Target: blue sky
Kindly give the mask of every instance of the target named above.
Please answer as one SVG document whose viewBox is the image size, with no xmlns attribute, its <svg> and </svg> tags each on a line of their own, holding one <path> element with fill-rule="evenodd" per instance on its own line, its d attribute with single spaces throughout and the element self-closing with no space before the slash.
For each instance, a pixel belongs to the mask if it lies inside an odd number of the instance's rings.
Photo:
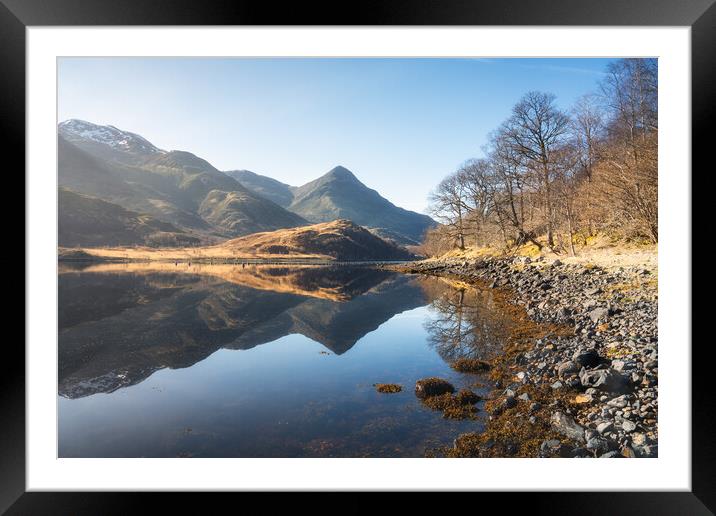
<svg viewBox="0 0 716 516">
<path fill-rule="evenodd" d="M 595 90 L 610 59 L 402 59 L 385 58 L 357 59 L 131 58 L 60 58 L 59 66 L 58 121 L 77 118 L 138 133 L 166 150 L 187 150 L 209 161 L 220 170 L 247 169 L 298 186 L 323 174 L 338 164 L 351 169 L 361 180 L 399 206 L 424 212 L 430 189 L 467 159 L 480 156 L 488 134 L 509 116 L 512 107 L 529 89 L 554 92 L 559 105 L 566 109 L 582 94 Z"/>
</svg>

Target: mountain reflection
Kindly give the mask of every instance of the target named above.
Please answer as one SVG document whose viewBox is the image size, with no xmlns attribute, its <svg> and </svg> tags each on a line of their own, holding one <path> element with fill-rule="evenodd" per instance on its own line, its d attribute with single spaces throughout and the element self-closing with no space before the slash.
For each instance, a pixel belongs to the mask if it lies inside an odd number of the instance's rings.
<svg viewBox="0 0 716 516">
<path fill-rule="evenodd" d="M 246 349 L 276 340 L 290 334 L 300 333 L 338 354 L 343 354 L 364 336 L 398 313 L 427 304 L 426 293 L 415 278 L 368 267 L 298 267 L 215 265 L 195 266 L 154 264 L 93 265 L 80 271 L 62 267 L 58 278 L 59 300 L 59 394 L 70 399 L 102 392 L 109 392 L 140 382 L 159 369 L 189 367 L 221 348 Z"/>
</svg>

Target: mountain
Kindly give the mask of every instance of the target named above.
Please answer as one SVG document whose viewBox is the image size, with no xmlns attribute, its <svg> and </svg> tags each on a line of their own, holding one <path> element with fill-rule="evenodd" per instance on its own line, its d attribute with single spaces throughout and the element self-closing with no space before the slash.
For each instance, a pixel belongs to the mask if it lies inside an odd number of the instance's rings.
<svg viewBox="0 0 716 516">
<path fill-rule="evenodd" d="M 274 201 L 311 222 L 326 222 L 338 219 L 347 219 L 369 229 L 380 237 L 390 239 L 401 245 L 415 245 L 420 243 L 426 230 L 436 225 L 435 221 L 428 216 L 397 207 L 374 190 L 367 187 L 350 171 L 339 165 L 319 178 L 300 187 L 292 187 L 270 178 L 246 171 L 233 171 L 229 173 L 251 191 Z"/>
<path fill-rule="evenodd" d="M 224 172 L 238 181 L 249 190 L 286 208 L 293 202 L 293 191 L 296 187 L 291 186 L 269 177 L 263 176 L 247 170 L 234 170 Z"/>
<path fill-rule="evenodd" d="M 207 240 L 239 236 L 255 232 L 300 226 L 308 223 L 302 217 L 250 191 L 234 179 L 219 171 L 204 159 L 186 151 L 167 151 L 160 149 L 141 136 L 109 126 L 102 126 L 79 120 L 68 120 L 58 125 L 58 179 L 59 185 L 75 192 L 95 197 L 143 215 L 148 215 Z"/>
<path fill-rule="evenodd" d="M 79 144 L 97 144 L 100 150 L 105 146 L 135 155 L 148 155 L 167 152 L 158 148 L 139 135 L 127 131 L 123 131 L 111 125 L 102 126 L 81 120 L 71 119 L 59 124 L 59 131 L 68 141 Z"/>
<path fill-rule="evenodd" d="M 180 230 L 171 224 L 160 221 L 151 216 L 139 214 L 112 203 L 73 192 L 64 188 L 58 188 L 58 245 L 68 247 L 95 245 L 110 246 L 144 245 L 151 246 L 187 246 L 199 244 L 199 239 Z"/>
</svg>

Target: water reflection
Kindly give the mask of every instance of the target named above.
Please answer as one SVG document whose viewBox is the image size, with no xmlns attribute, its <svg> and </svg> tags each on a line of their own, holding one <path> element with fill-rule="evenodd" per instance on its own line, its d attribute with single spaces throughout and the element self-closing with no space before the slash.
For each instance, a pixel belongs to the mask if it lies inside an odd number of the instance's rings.
<svg viewBox="0 0 716 516">
<path fill-rule="evenodd" d="M 396 314 L 426 304 L 426 297 L 420 286 L 405 276 L 374 268 L 322 267 L 287 268 L 283 267 L 255 266 L 240 269 L 234 266 L 194 267 L 191 272 L 155 272 L 156 265 L 136 266 L 128 273 L 123 266 L 106 265 L 79 272 L 66 272 L 59 275 L 59 395 L 71 398 L 112 391 L 141 381 L 159 369 L 189 367 L 221 348 L 246 350 L 296 332 L 320 343 L 333 353 L 344 354 L 362 337 Z"/>
<path fill-rule="evenodd" d="M 488 360 L 497 353 L 508 334 L 511 322 L 495 303 L 489 291 L 476 289 L 465 285 L 455 285 L 451 288 L 446 288 L 444 282 L 440 285 L 425 283 L 424 288 L 437 291 L 431 292 L 431 309 L 435 316 L 425 321 L 424 325 L 431 343 L 444 360 L 451 362 L 459 358 L 473 358 Z"/>
<path fill-rule="evenodd" d="M 459 432 L 479 430 L 482 421 L 449 421 L 419 404 L 411 390 L 417 378 L 442 375 L 459 387 L 474 386 L 476 377 L 453 372 L 447 363 L 458 356 L 485 357 L 498 350 L 505 326 L 488 293 L 451 285 L 439 279 L 408 276 L 369 267 L 189 266 L 169 264 L 99 265 L 78 269 L 63 267 L 59 276 L 59 440 L 61 456 L 133 457 L 138 456 L 286 457 L 299 456 L 422 456 L 426 448 L 450 443 Z M 403 393 L 387 395 L 375 393 L 373 383 L 392 382 L 404 385 Z"/>
</svg>

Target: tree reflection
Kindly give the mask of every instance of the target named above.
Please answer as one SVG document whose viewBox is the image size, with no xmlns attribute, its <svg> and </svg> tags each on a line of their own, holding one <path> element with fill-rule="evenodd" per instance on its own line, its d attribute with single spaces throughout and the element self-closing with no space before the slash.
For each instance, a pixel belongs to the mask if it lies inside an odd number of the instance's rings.
<svg viewBox="0 0 716 516">
<path fill-rule="evenodd" d="M 432 315 L 424 324 L 431 344 L 445 361 L 451 362 L 459 358 L 474 358 L 488 360 L 498 352 L 501 344 L 507 336 L 508 322 L 506 315 L 499 310 L 489 292 L 467 287 L 457 287 L 443 284 L 427 286 L 432 291 L 434 299 L 430 306 Z M 438 288 L 442 292 L 435 292 Z"/>
</svg>

